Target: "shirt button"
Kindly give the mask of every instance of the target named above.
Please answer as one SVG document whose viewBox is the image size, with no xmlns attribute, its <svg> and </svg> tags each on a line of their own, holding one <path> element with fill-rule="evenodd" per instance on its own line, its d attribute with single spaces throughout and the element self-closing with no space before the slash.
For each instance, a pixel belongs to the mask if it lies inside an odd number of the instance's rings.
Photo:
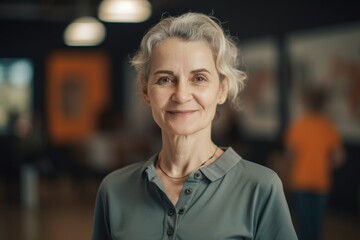
<svg viewBox="0 0 360 240">
<path fill-rule="evenodd" d="M 194 176 L 195 176 L 196 179 L 200 179 L 201 177 L 201 173 L 197 172 L 196 172 Z"/>
<path fill-rule="evenodd" d="M 180 215 L 184 213 L 184 209 L 182 208 L 181 209 L 180 208 L 178 212 Z"/>
<path fill-rule="evenodd" d="M 168 228 L 167 233 L 168 236 L 170 236 L 174 234 L 174 230 L 172 228 Z"/>
<path fill-rule="evenodd" d="M 169 216 L 173 216 L 175 212 L 175 210 L 171 208 L 169 209 L 168 209 L 167 213 Z"/>
<path fill-rule="evenodd" d="M 190 195 L 192 192 L 193 191 L 192 188 L 187 188 L 185 191 L 186 194 Z"/>
</svg>

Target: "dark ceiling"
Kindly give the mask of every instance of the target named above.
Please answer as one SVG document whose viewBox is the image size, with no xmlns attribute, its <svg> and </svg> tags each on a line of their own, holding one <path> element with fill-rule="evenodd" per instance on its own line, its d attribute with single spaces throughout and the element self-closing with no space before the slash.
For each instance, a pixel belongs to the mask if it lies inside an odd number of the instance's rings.
<svg viewBox="0 0 360 240">
<path fill-rule="evenodd" d="M 97 8 L 102 0 L 0 0 L 0 19 L 15 19 L 28 20 L 53 21 L 70 21 L 77 16 L 85 14 L 96 15 Z M 169 1 L 165 0 L 155 0 L 151 1 L 155 14 L 167 8 L 175 8 L 179 6 L 191 2 L 187 0 L 173 0 Z"/>
<path fill-rule="evenodd" d="M 133 49 L 137 44 L 145 30 L 160 19 L 163 13 L 171 15 L 177 15 L 188 11 L 201 12 L 214 15 L 222 21 L 225 29 L 229 29 L 231 34 L 243 39 L 249 38 L 270 37 L 281 38 L 291 32 L 325 27 L 360 22 L 360 14 L 355 4 L 347 1 L 336 2 L 314 1 L 284 2 L 266 1 L 262 2 L 257 0 L 250 1 L 230 0 L 150 0 L 153 8 L 153 14 L 148 21 L 138 24 L 124 24 L 104 23 L 107 29 L 107 38 L 101 47 L 112 49 L 120 48 L 119 43 L 126 49 Z M 0 40 L 0 46 L 11 46 L 0 50 L 10 53 L 28 51 L 32 47 L 41 47 L 48 50 L 53 48 L 64 47 L 62 40 L 63 29 L 75 18 L 83 14 L 96 16 L 97 8 L 101 0 L 0 0 L 0 31 L 2 36 Z"/>
<path fill-rule="evenodd" d="M 161 15 L 165 12 L 175 15 L 187 11 L 198 11 L 206 13 L 212 13 L 221 20 L 229 23 L 236 32 L 254 33 L 263 34 L 279 33 L 301 28 L 309 28 L 346 22 L 358 21 L 360 17 L 358 9 L 352 1 L 324 2 L 326 1 L 307 1 L 289 2 L 262 1 L 218 0 L 150 0 L 153 7 L 153 14 L 149 22 L 158 20 Z M 0 20 L 44 21 L 45 22 L 68 22 L 80 15 L 88 14 L 96 16 L 97 7 L 102 0 L 0 0 Z"/>
</svg>

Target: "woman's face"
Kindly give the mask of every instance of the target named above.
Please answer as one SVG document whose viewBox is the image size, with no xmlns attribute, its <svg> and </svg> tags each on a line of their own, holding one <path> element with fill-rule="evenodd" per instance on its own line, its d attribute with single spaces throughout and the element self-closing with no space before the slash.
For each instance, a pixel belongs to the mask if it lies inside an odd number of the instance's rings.
<svg viewBox="0 0 360 240">
<path fill-rule="evenodd" d="M 226 79 L 220 83 L 219 75 L 216 68 L 213 54 L 209 46 L 204 41 L 192 41 L 188 42 L 175 38 L 169 38 L 154 48 L 151 58 L 148 82 L 144 87 L 143 91 L 145 101 L 151 106 L 153 118 L 162 130 L 170 134 L 179 135 L 191 135 L 206 129 L 210 131 L 212 121 L 215 115 L 217 104 L 221 104 L 225 102 L 227 95 Z"/>
</svg>

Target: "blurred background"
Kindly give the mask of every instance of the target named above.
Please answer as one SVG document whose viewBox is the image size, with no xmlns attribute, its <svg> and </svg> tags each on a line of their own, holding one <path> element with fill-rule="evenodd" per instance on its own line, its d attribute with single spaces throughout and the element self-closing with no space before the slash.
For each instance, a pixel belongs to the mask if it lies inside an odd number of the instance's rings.
<svg viewBox="0 0 360 240">
<path fill-rule="evenodd" d="M 274 169 L 282 179 L 287 194 L 287 172 L 283 146 L 283 135 L 288 124 L 302 112 L 299 96 L 301 88 L 314 84 L 323 86 L 330 92 L 327 113 L 341 133 L 346 151 L 346 163 L 334 171 L 325 229 L 325 239 L 360 239 L 360 201 L 360 15 L 357 7 L 349 1 L 334 2 L 310 1 L 276 3 L 255 1 L 215 0 L 199 1 L 181 0 L 144 0 L 137 17 L 123 11 L 134 9 L 121 3 L 112 4 L 123 0 L 0 0 L 0 239 L 90 239 L 92 229 L 92 216 L 96 192 L 101 180 L 108 172 L 133 162 L 145 160 L 161 148 L 160 133 L 138 93 L 135 72 L 127 63 L 136 50 L 145 31 L 164 15 L 176 15 L 190 11 L 211 14 L 220 19 L 225 29 L 239 40 L 238 44 L 242 57 L 242 67 L 250 76 L 243 100 L 243 110 L 237 113 L 225 105 L 221 108 L 220 118 L 214 122 L 214 141 L 221 146 L 232 146 L 245 158 Z"/>
</svg>

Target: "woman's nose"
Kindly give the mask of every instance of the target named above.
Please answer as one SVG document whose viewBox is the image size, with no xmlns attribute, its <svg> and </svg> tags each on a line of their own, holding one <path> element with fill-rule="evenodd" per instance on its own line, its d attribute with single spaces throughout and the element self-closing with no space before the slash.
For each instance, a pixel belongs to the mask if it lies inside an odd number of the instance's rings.
<svg viewBox="0 0 360 240">
<path fill-rule="evenodd" d="M 179 80 L 181 81 L 178 81 L 174 89 L 174 92 L 172 96 L 172 100 L 178 103 L 184 103 L 190 101 L 192 98 L 192 89 L 188 81 L 184 80 Z"/>
</svg>

